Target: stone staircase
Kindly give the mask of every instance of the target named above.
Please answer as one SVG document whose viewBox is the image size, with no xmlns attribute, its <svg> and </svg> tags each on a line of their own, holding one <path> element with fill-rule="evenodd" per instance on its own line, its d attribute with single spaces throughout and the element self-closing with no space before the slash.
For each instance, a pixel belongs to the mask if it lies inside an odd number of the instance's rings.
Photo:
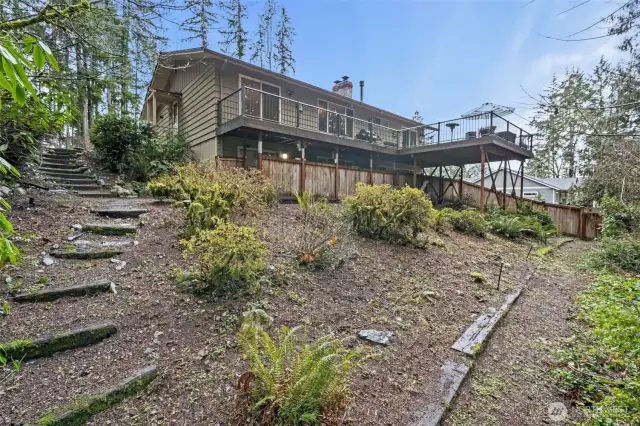
<svg viewBox="0 0 640 426">
<path fill-rule="evenodd" d="M 105 189 L 99 184 L 95 176 L 91 175 L 87 166 L 82 159 L 82 149 L 73 149 L 55 148 L 49 150 L 43 154 L 39 170 L 45 178 L 54 182 L 56 187 L 77 192 L 79 196 L 88 197 L 114 197 L 116 195 Z"/>
</svg>

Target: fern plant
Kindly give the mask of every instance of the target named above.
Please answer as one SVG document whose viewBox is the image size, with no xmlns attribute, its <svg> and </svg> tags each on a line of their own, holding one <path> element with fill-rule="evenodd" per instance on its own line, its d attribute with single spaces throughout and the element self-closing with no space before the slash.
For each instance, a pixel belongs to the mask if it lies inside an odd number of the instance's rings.
<svg viewBox="0 0 640 426">
<path fill-rule="evenodd" d="M 299 337 L 300 327 L 289 328 L 282 325 L 275 342 L 265 328 L 270 323 L 270 319 L 263 310 L 255 310 L 247 313 L 239 334 L 240 345 L 249 365 L 249 370 L 240 377 L 239 387 L 246 402 L 246 409 L 254 422 L 263 425 L 331 424 L 339 417 L 345 406 L 348 396 L 349 373 L 355 364 L 359 353 L 344 348 L 341 341 L 329 335 L 308 343 L 302 343 Z"/>
</svg>

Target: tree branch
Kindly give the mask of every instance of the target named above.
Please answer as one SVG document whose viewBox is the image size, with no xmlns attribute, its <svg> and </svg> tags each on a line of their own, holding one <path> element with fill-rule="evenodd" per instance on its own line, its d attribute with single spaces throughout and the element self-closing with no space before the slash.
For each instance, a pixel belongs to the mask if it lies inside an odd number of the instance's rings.
<svg viewBox="0 0 640 426">
<path fill-rule="evenodd" d="M 59 10 L 50 5 L 48 5 L 42 9 L 39 13 L 31 17 L 27 18 L 8 21 L 0 23 L 0 31 L 10 31 L 24 28 L 43 22 L 49 22 L 57 18 L 65 17 L 69 17 L 75 14 L 89 9 L 90 5 L 87 0 L 81 0 L 79 3 L 68 6 L 61 10 Z"/>
</svg>

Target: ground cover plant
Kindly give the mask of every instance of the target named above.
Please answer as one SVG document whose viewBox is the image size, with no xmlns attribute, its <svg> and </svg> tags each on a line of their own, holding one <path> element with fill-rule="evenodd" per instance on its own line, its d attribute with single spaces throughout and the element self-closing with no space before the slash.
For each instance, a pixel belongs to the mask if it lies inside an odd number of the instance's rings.
<svg viewBox="0 0 640 426">
<path fill-rule="evenodd" d="M 566 394 L 575 401 L 585 419 L 584 424 L 601 425 L 625 425 L 640 424 L 640 319 L 638 301 L 640 297 L 640 279 L 636 277 L 628 277 L 613 275 L 603 275 L 586 292 L 579 296 L 577 303 L 579 309 L 578 318 L 585 327 L 577 329 L 574 337 L 558 350 L 552 371 Z"/>
<path fill-rule="evenodd" d="M 343 202 L 346 216 L 357 232 L 368 237 L 388 240 L 394 243 L 403 244 L 416 243 L 418 235 L 427 229 L 434 215 L 432 204 L 423 191 L 407 186 L 401 189 L 394 189 L 389 185 L 369 185 L 358 183 L 354 195 L 345 198 Z"/>
<path fill-rule="evenodd" d="M 485 216 L 493 233 L 500 235 L 506 238 L 515 239 L 525 236 L 530 236 L 541 241 L 545 241 L 550 236 L 555 234 L 556 232 L 552 217 L 548 212 L 536 209 L 528 202 L 519 202 L 516 211 L 507 211 L 497 206 L 489 209 Z"/>
<path fill-rule="evenodd" d="M 476 210 L 466 210 L 459 212 L 451 212 L 449 219 L 454 229 L 460 232 L 478 235 L 476 236 L 484 237 L 488 231 L 489 227 L 484 217 Z"/>
<path fill-rule="evenodd" d="M 346 349 L 341 341 L 330 335 L 308 342 L 299 337 L 300 327 L 289 328 L 283 325 L 277 334 L 277 338 L 273 339 L 266 329 L 272 321 L 263 310 L 255 310 L 247 313 L 239 333 L 240 346 L 248 364 L 248 371 L 240 376 L 238 387 L 241 391 L 247 413 L 252 424 L 269 425 L 300 425 L 341 424 L 348 395 L 348 385 L 350 373 L 355 364 L 358 353 L 353 350 Z"/>
</svg>

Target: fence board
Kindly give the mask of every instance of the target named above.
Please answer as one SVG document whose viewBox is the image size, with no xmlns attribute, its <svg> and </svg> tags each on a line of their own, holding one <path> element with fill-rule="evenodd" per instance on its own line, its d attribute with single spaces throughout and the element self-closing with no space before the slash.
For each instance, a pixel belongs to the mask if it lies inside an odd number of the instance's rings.
<svg viewBox="0 0 640 426">
<path fill-rule="evenodd" d="M 287 161 L 287 162 L 269 159 L 263 159 L 263 173 L 272 180 L 277 190 L 280 195 L 291 195 L 295 191 L 300 191 L 300 184 L 301 164 L 298 162 Z"/>
<path fill-rule="evenodd" d="M 330 198 L 335 198 L 335 168 L 336 167 L 311 163 L 306 163 L 305 182 L 305 189 L 315 195 L 319 195 Z"/>
</svg>

